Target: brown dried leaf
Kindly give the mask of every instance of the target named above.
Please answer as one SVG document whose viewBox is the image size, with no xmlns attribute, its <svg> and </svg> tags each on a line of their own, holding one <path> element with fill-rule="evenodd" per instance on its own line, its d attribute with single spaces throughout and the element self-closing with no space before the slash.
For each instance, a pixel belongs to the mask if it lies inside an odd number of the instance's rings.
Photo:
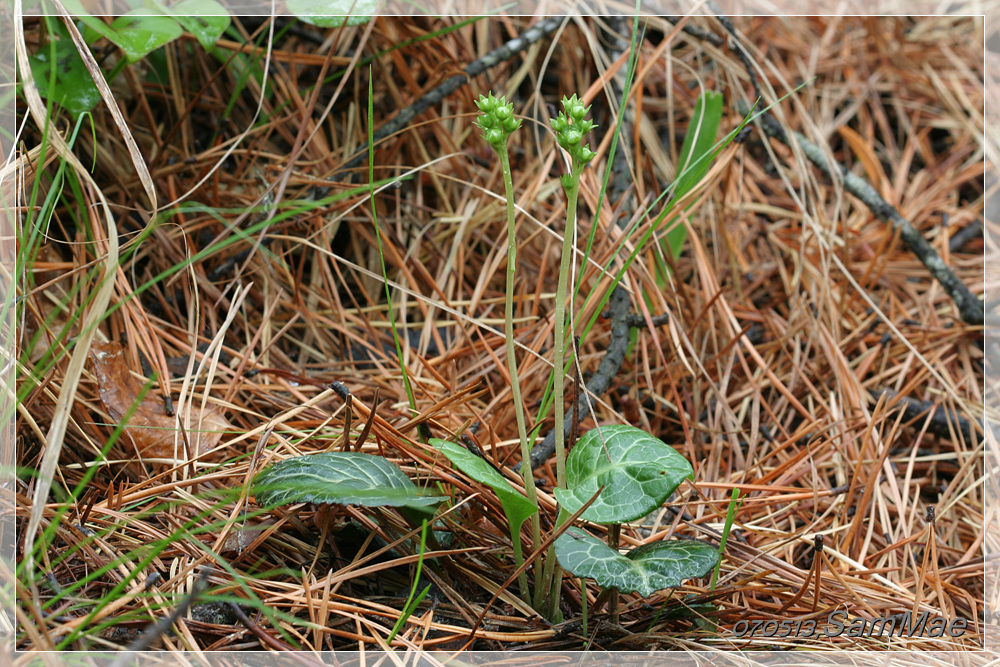
<svg viewBox="0 0 1000 667">
<path fill-rule="evenodd" d="M 260 523 L 242 527 L 234 530 L 227 535 L 218 552 L 225 554 L 234 552 L 241 554 L 245 550 L 259 537 L 260 533 L 273 526 L 275 522 L 270 520 L 265 520 Z"/>
<path fill-rule="evenodd" d="M 169 417 L 158 395 L 150 391 L 136 404 L 144 384 L 131 373 L 124 359 L 122 346 L 116 342 L 106 343 L 95 342 L 90 349 L 101 400 L 112 419 L 119 423 L 129 414 L 124 433 L 129 437 L 142 458 L 175 458 L 175 431 L 176 417 Z M 233 428 L 218 407 L 209 404 L 203 412 L 199 406 L 191 406 L 190 421 L 181 416 L 183 423 L 191 423 L 187 435 L 195 457 L 217 446 L 224 432 Z M 184 457 L 185 451 L 182 436 L 178 441 L 177 456 Z"/>
</svg>

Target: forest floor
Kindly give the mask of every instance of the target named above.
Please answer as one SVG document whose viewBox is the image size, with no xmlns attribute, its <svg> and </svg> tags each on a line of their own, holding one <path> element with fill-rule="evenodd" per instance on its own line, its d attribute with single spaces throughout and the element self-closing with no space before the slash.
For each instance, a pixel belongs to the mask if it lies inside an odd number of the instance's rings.
<svg viewBox="0 0 1000 667">
<path fill-rule="evenodd" d="M 632 51 L 632 19 L 391 18 L 340 29 L 238 18 L 211 52 L 186 35 L 129 66 L 110 82 L 116 113 L 102 103 L 79 124 L 57 105 L 45 122 L 33 108 L 20 140 L 28 207 L 19 241 L 18 490 L 17 649 L 377 650 L 394 647 L 458 650 L 981 650 L 985 584 L 983 283 L 984 151 L 983 22 L 958 18 L 733 18 L 704 17 L 643 19 Z M 694 475 L 659 510 L 619 528 L 621 549 L 682 537 L 726 545 L 718 572 L 651 594 L 605 595 L 593 580 L 564 576 L 557 615 L 538 614 L 520 593 L 508 521 L 493 490 L 461 472 L 427 442 L 428 437 L 471 443 L 520 491 L 524 482 L 510 467 L 522 459 L 505 349 L 506 210 L 500 161 L 475 126 L 479 94 L 505 94 L 524 125 L 508 141 L 517 214 L 514 314 L 520 393 L 534 446 L 554 429 L 551 393 L 555 300 L 568 201 L 559 180 L 567 166 L 548 123 L 565 95 L 584 98 L 598 127 L 585 138 L 598 155 L 581 176 L 571 315 L 580 358 L 567 375 L 567 406 L 585 383 L 593 408 L 576 437 L 601 425 L 632 424 L 670 445 L 693 465 Z M 348 448 L 387 458 L 420 488 L 448 498 L 433 546 L 395 509 L 354 504 L 260 506 L 249 485 L 255 474 L 283 459 Z M 680 203 L 669 195 L 703 91 L 723 94 L 719 140 L 741 125 L 747 109 L 763 112 L 722 149 Z M 861 637 L 830 633 L 829 614 L 838 609 L 849 623 L 910 612 L 968 622 L 961 636 Z M 556 529 L 555 463 L 551 455 L 534 468 L 543 542 Z M 546 26 L 536 42 L 465 71 L 534 24 Z M 39 53 L 53 39 L 43 20 L 28 19 L 24 31 L 27 53 Z M 813 164 L 825 157 L 871 188 L 853 188 Z M 412 590 L 429 592 L 392 633 Z M 525 554 L 545 553 L 525 522 L 521 534 Z M 374 132 L 374 196 L 369 192 L 368 123 Z M 608 526 L 578 521 L 595 537 L 614 539 Z M 97 46 L 101 67 L 112 68 L 114 48 Z M 537 587 L 543 572 L 528 566 L 528 583 Z M 431 93 L 459 74 L 454 91 Z M 72 143 L 61 154 L 53 133 Z"/>
</svg>

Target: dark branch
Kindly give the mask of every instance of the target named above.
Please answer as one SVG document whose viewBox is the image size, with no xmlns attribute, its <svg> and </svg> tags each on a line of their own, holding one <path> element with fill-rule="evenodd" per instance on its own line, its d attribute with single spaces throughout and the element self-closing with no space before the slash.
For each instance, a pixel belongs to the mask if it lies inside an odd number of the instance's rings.
<svg viewBox="0 0 1000 667">
<path fill-rule="evenodd" d="M 983 229 L 981 220 L 977 219 L 954 234 L 949 241 L 949 251 L 953 253 L 960 252 L 966 244 L 978 238 L 983 237 Z"/>
<path fill-rule="evenodd" d="M 899 394 L 892 390 L 883 388 L 871 391 L 872 396 L 877 400 L 884 395 L 889 403 L 896 403 L 891 409 L 901 407 L 904 412 L 904 420 L 911 421 L 922 419 L 928 419 L 927 431 L 939 437 L 949 439 L 953 437 L 956 432 L 960 432 L 968 437 L 973 444 L 978 445 L 982 439 L 982 424 L 978 420 L 972 421 L 936 403 L 926 402 Z"/>
<path fill-rule="evenodd" d="M 438 104 L 453 92 L 487 70 L 509 59 L 557 29 L 567 17 L 558 15 L 546 19 L 529 28 L 520 35 L 468 65 L 462 73 L 454 75 L 410 105 L 399 112 L 396 117 L 386 123 L 373 134 L 376 143 L 408 126 L 414 118 L 428 109 Z M 368 149 L 366 145 L 340 167 L 343 171 L 349 170 L 361 164 L 367 155 Z M 331 181 L 339 181 L 348 174 L 342 172 L 334 176 Z"/>
<path fill-rule="evenodd" d="M 955 304 L 963 321 L 969 324 L 981 326 L 984 322 L 984 305 L 954 273 L 944 262 L 936 251 L 920 232 L 892 206 L 882 198 L 868 182 L 848 170 L 845 166 L 835 162 L 831 165 L 822 150 L 798 132 L 791 132 L 792 136 L 809 160 L 832 179 L 841 180 L 846 190 L 859 199 L 882 220 L 891 224 L 906 245 L 920 260 L 931 274 L 942 286 Z M 774 118 L 766 114 L 761 116 L 760 120 L 765 133 L 787 145 L 791 145 L 791 140 L 785 130 Z M 747 114 L 750 110 L 741 102 L 739 106 L 740 113 Z"/>
</svg>

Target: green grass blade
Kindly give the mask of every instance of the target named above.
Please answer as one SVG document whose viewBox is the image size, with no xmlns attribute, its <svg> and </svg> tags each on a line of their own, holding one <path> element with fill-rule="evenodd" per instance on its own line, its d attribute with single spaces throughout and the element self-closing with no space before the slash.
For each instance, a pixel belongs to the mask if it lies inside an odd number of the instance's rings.
<svg viewBox="0 0 1000 667">
<path fill-rule="evenodd" d="M 387 640 L 387 644 L 391 644 L 393 640 L 417 607 L 430 590 L 431 586 L 429 583 L 419 595 L 416 592 L 422 570 L 423 560 L 426 547 L 426 543 L 428 523 L 425 520 L 422 524 L 419 555 L 415 574 L 410 593 L 406 603 L 402 611 Z"/>
<path fill-rule="evenodd" d="M 731 531 L 736 511 L 741 502 L 738 501 L 740 490 L 735 486 L 732 491 L 731 498 L 728 508 L 726 520 L 720 541 L 719 550 L 719 559 L 714 569 L 710 585 L 710 591 L 714 591 L 719 576 L 722 560 L 727 542 L 728 537 Z"/>
<path fill-rule="evenodd" d="M 411 409 L 414 414 L 418 413 L 410 380 L 405 366 L 399 337 L 396 325 L 383 250 L 383 244 L 378 221 L 375 194 L 374 167 L 373 92 L 373 81 L 372 68 L 369 67 L 368 104 L 368 145 L 369 167 L 369 191 L 371 207 L 384 283 L 387 302 L 388 315 L 398 360 L 406 392 Z"/>
<path fill-rule="evenodd" d="M 635 244 L 635 248 L 623 262 L 621 268 L 615 272 L 613 281 L 601 297 L 598 305 L 582 332 L 581 337 L 585 337 L 603 311 L 614 289 L 620 282 L 638 254 L 645 249 L 650 238 L 659 229 L 663 219 L 673 211 L 672 207 L 664 208 L 650 227 L 638 241 L 633 241 L 633 234 L 642 221 L 670 194 L 672 190 L 666 190 L 654 201 L 637 220 L 633 226 L 619 241 L 610 259 L 603 270 L 610 274 L 612 265 L 617 261 L 617 254 L 630 240 Z M 716 152 L 711 156 L 702 156 L 702 160 L 713 157 L 734 139 L 746 125 L 768 110 L 773 104 L 755 114 L 752 108 L 742 122 L 716 145 Z M 597 294 L 596 286 L 586 298 L 580 310 L 584 310 L 591 299 Z M 777 101 L 781 101 L 801 88 L 800 86 Z M 696 166 L 697 162 L 687 168 L 691 169 Z"/>
<path fill-rule="evenodd" d="M 701 180 L 711 165 L 712 158 L 730 142 L 725 140 L 717 149 L 716 139 L 723 112 L 723 94 L 712 91 L 705 91 L 696 101 L 692 123 L 687 132 L 682 147 L 680 165 L 674 187 L 673 201 L 678 201 L 691 191 Z M 674 260 L 679 257 L 687 237 L 687 226 L 677 223 L 672 229 L 668 227 L 665 239 L 664 250 L 669 250 Z M 678 216 L 673 219 L 672 224 L 678 220 Z"/>
</svg>

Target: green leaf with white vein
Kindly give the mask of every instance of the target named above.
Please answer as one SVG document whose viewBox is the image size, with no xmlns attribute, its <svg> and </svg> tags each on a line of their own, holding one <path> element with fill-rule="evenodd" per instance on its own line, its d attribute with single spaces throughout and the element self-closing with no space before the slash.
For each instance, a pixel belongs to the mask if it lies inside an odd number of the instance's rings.
<svg viewBox="0 0 1000 667">
<path fill-rule="evenodd" d="M 271 506 L 306 502 L 322 504 L 361 505 L 365 506 L 424 507 L 441 502 L 445 498 L 424 496 L 400 469 L 382 457 L 356 452 L 329 452 L 286 459 L 270 466 L 258 475 L 253 482 L 253 492 L 259 504 Z"/>
<path fill-rule="evenodd" d="M 686 579 L 704 576 L 713 569 L 719 557 L 717 549 L 709 544 L 693 540 L 672 540 L 643 545 L 623 555 L 612 549 L 602 542 L 578 529 L 570 528 L 555 541 L 556 556 L 562 567 L 576 576 L 595 580 L 602 588 L 616 587 L 622 593 L 638 592 L 645 598 L 660 590 L 677 587 Z"/>
<path fill-rule="evenodd" d="M 589 431 L 581 438 L 568 457 L 566 468 L 567 489 L 555 489 L 556 498 L 568 513 L 574 513 L 595 495 L 601 487 L 605 488 L 593 503 L 579 518 L 601 524 L 624 523 L 645 516 L 660 506 L 686 478 L 693 475 L 693 468 L 685 458 L 664 442 L 635 427 L 626 425 L 612 425 Z"/>
</svg>

